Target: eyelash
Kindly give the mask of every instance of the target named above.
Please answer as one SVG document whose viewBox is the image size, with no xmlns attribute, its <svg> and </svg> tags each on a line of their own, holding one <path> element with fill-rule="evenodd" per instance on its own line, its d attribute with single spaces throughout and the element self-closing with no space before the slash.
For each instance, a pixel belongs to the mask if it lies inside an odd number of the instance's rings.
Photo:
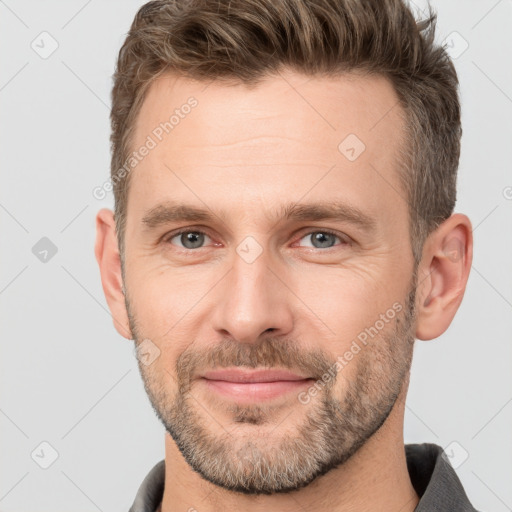
<svg viewBox="0 0 512 512">
<path fill-rule="evenodd" d="M 346 235 L 342 236 L 338 233 L 332 230 L 328 229 L 316 229 L 305 233 L 301 236 L 299 240 L 303 238 L 308 235 L 311 235 L 315 233 L 319 233 L 328 234 L 338 238 L 342 244 L 339 245 L 350 245 L 350 240 L 344 240 L 344 238 L 348 238 Z M 207 232 L 200 229 L 187 228 L 172 233 L 165 237 L 164 236 L 163 242 L 169 244 L 172 239 L 184 233 L 197 233 L 206 235 L 212 238 Z M 196 249 L 178 248 L 183 252 L 192 252 L 199 251 L 200 249 L 204 249 L 207 247 L 200 247 Z M 330 249 L 333 249 L 337 246 L 335 246 L 322 249 L 311 247 L 305 247 L 308 249 L 316 249 L 326 251 Z"/>
</svg>

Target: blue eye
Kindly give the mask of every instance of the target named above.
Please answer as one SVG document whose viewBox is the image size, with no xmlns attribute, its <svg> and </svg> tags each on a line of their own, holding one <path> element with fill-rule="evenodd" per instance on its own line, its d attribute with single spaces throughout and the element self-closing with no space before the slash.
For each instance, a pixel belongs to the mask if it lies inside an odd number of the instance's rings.
<svg viewBox="0 0 512 512">
<path fill-rule="evenodd" d="M 175 234 L 170 238 L 169 237 L 168 242 L 173 243 L 171 240 L 178 239 L 180 244 L 174 244 L 182 247 L 185 249 L 194 249 L 201 248 L 205 241 L 205 238 L 211 238 L 203 232 L 199 231 L 193 231 L 182 231 Z"/>
<path fill-rule="evenodd" d="M 198 230 L 193 230 L 190 229 L 177 232 L 168 237 L 165 241 L 166 242 L 186 250 L 191 250 L 200 249 L 206 247 L 212 240 L 205 232 Z M 299 246 L 320 249 L 328 249 L 340 245 L 344 245 L 349 243 L 339 235 L 328 230 L 317 230 L 308 233 L 300 239 Z M 309 243 L 301 244 L 303 240 L 309 241 Z"/>
<path fill-rule="evenodd" d="M 329 231 L 322 230 L 318 231 L 310 232 L 300 240 L 310 240 L 311 245 L 306 245 L 306 247 L 320 248 L 330 248 L 336 246 L 336 239 L 341 240 L 339 236 L 334 233 Z"/>
</svg>

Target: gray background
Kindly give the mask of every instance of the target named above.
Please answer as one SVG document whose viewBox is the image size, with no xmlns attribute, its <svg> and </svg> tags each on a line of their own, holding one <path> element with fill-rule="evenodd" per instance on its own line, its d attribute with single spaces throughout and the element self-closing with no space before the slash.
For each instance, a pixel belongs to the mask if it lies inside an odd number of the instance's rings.
<svg viewBox="0 0 512 512">
<path fill-rule="evenodd" d="M 103 294 L 94 254 L 95 214 L 99 208 L 114 206 L 111 193 L 101 202 L 92 197 L 92 189 L 103 184 L 109 175 L 109 110 L 111 81 L 116 55 L 141 0 L 4 1 L 0 1 L 1 38 L 0 99 L 1 105 L 0 140 L 1 160 L 0 215 L 1 219 L 0 322 L 2 328 L 0 370 L 0 510 L 4 512 L 37 511 L 127 511 L 140 484 L 151 467 L 164 456 L 164 431 L 150 407 L 138 372 L 132 344 L 116 333 Z M 511 384 L 512 232 L 512 40 L 512 2 L 508 0 L 438 0 L 431 3 L 439 13 L 438 40 L 448 40 L 460 78 L 464 130 L 456 211 L 466 213 L 474 223 L 474 262 L 463 303 L 452 325 L 439 339 L 427 342 L 417 340 L 405 420 L 405 442 L 433 442 L 447 448 L 470 499 L 478 509 L 497 512 L 512 510 L 512 388 Z M 32 251 L 48 249 L 47 237 L 58 250 L 43 262 Z M 40 466 L 51 463 L 54 449 L 59 456 L 46 470 Z M 59 46 L 50 56 L 40 54 L 51 50 L 55 40 Z M 416 13 L 427 5 L 416 0 Z"/>
</svg>

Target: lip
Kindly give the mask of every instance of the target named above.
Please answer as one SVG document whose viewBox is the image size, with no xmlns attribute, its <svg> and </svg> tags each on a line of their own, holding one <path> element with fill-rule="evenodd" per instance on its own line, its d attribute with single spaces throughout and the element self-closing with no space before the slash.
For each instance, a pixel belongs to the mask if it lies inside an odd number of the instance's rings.
<svg viewBox="0 0 512 512">
<path fill-rule="evenodd" d="M 263 369 L 251 370 L 236 368 L 232 369 L 214 370 L 206 372 L 201 376 L 209 391 L 238 402 L 247 403 L 257 402 L 282 396 L 293 391 L 297 392 L 303 387 L 311 385 L 313 379 L 285 370 Z"/>
<path fill-rule="evenodd" d="M 308 378 L 291 372 L 286 370 L 262 369 L 250 370 L 246 369 L 235 368 L 231 369 L 215 370 L 205 372 L 202 377 L 209 380 L 223 381 L 241 383 L 256 383 L 282 381 L 293 381 L 304 380 Z"/>
</svg>

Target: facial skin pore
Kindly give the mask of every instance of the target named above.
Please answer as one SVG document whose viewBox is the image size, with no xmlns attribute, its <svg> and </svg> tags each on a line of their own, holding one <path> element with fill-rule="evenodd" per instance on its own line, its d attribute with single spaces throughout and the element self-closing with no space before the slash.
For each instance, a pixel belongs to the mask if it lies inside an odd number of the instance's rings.
<svg viewBox="0 0 512 512">
<path fill-rule="evenodd" d="M 160 124 L 192 98 L 198 103 L 146 154 L 131 173 L 126 226 L 124 271 L 122 275 L 112 211 L 104 209 L 98 212 L 96 254 L 101 270 L 103 288 L 118 332 L 139 347 L 145 343 L 158 348 L 158 356 L 148 366 L 139 358 L 139 368 L 153 408 L 166 430 L 166 479 L 161 511 L 196 509 L 201 512 L 222 511 L 354 510 L 413 511 L 419 500 L 408 475 L 403 444 L 403 418 L 414 339 L 433 339 L 446 331 L 462 300 L 472 260 L 471 222 L 462 214 L 453 214 L 426 240 L 420 265 L 415 269 L 409 235 L 409 205 L 399 179 L 398 145 L 404 129 L 403 114 L 392 85 L 383 77 L 352 74 L 335 77 L 307 77 L 290 70 L 284 70 L 255 87 L 199 82 L 166 73 L 152 84 L 137 119 L 133 148 L 140 148 Z M 228 386 L 208 377 L 210 371 L 267 369 L 292 372 L 299 378 L 276 393 L 274 387 Z M 349 136 L 357 156 L 338 147 Z M 326 207 L 335 210 L 335 216 L 324 216 Z"/>
</svg>

